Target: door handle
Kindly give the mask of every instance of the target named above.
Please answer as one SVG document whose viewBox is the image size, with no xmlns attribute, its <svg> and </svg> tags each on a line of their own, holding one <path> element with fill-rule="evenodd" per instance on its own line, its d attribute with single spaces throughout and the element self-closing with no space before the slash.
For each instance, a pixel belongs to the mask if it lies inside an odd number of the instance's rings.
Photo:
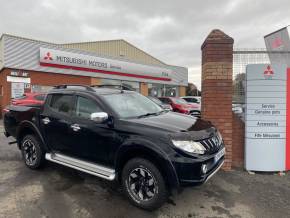
<svg viewBox="0 0 290 218">
<path fill-rule="evenodd" d="M 46 124 L 50 123 L 50 119 L 48 117 L 44 117 L 46 118 L 42 119 L 43 123 Z"/>
<path fill-rule="evenodd" d="M 79 125 L 77 124 L 72 124 L 71 127 L 73 130 L 74 131 L 76 132 L 80 130 L 81 129 Z"/>
</svg>

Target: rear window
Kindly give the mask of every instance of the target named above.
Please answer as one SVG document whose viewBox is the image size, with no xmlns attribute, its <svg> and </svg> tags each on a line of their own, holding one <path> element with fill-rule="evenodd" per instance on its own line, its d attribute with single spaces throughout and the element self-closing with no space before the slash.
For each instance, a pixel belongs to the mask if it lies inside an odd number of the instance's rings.
<svg viewBox="0 0 290 218">
<path fill-rule="evenodd" d="M 187 103 L 184 99 L 180 98 L 173 98 L 174 103 L 179 104 L 187 104 Z"/>
<path fill-rule="evenodd" d="M 153 100 L 152 101 L 159 105 L 162 105 L 162 102 L 158 99 L 153 97 L 149 99 Z"/>
<path fill-rule="evenodd" d="M 37 95 L 33 97 L 35 98 L 35 99 L 40 101 L 44 101 L 45 97 L 45 95 Z"/>
<path fill-rule="evenodd" d="M 24 93 L 22 96 L 18 96 L 12 99 L 18 100 L 25 99 L 27 98 L 27 97 Z"/>
<path fill-rule="evenodd" d="M 170 100 L 167 98 L 159 98 L 160 101 L 166 104 L 170 104 Z"/>
<path fill-rule="evenodd" d="M 182 98 L 188 102 L 193 103 L 199 103 L 199 101 L 197 99 L 193 98 Z"/>
<path fill-rule="evenodd" d="M 56 111 L 62 113 L 66 114 L 70 114 L 72 112 L 73 108 L 73 96 L 71 95 L 53 94 L 55 95 L 52 95 L 50 103 L 50 107 Z"/>
</svg>

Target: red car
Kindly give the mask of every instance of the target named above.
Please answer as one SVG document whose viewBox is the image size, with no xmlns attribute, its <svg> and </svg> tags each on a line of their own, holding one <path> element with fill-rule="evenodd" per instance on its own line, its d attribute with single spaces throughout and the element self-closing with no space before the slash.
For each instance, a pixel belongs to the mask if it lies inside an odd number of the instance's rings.
<svg viewBox="0 0 290 218">
<path fill-rule="evenodd" d="M 46 96 L 46 94 L 42 93 L 24 93 L 23 96 L 12 99 L 11 104 L 14 105 L 39 105 L 43 104 Z"/>
<path fill-rule="evenodd" d="M 192 105 L 184 100 L 184 99 L 177 97 L 159 97 L 159 98 L 163 103 L 170 104 L 172 107 L 174 112 L 180 112 L 178 113 L 188 114 L 194 116 L 200 117 L 200 109 L 193 105 Z"/>
</svg>

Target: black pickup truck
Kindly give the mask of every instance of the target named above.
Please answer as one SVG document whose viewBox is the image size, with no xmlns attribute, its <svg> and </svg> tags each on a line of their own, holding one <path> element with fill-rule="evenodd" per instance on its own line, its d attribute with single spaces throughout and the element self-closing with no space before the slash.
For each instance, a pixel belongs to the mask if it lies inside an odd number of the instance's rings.
<svg viewBox="0 0 290 218">
<path fill-rule="evenodd" d="M 120 182 L 128 199 L 135 205 L 144 209 L 151 210 L 158 208 L 167 200 L 168 196 L 186 185 L 202 184 L 220 169 L 224 161 L 225 150 L 222 138 L 217 129 L 209 122 L 190 116 L 164 110 L 148 98 L 136 92 L 109 88 L 95 88 L 87 86 L 73 85 L 60 85 L 51 90 L 47 95 L 44 105 L 38 107 L 18 106 L 7 106 L 4 117 L 5 135 L 14 137 L 22 153 L 25 164 L 32 169 L 39 169 L 47 160 L 109 180 L 116 180 Z"/>
</svg>

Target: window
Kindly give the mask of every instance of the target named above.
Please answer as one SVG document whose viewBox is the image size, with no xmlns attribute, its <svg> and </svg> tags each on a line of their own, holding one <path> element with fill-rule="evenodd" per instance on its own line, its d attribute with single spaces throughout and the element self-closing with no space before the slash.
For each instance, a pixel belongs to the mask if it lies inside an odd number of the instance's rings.
<svg viewBox="0 0 290 218">
<path fill-rule="evenodd" d="M 156 97 L 148 96 L 148 98 L 152 100 L 154 102 L 159 105 L 162 105 L 163 104 L 162 101 L 161 101 L 157 98 Z"/>
<path fill-rule="evenodd" d="M 32 86 L 31 84 L 31 92 L 34 93 L 42 93 L 47 92 L 53 88 L 52 86 L 46 86 L 33 84 Z"/>
<path fill-rule="evenodd" d="M 54 94 L 51 99 L 50 106 L 52 108 L 58 112 L 66 114 L 70 114 L 72 110 L 73 98 L 73 96 L 71 95 Z"/>
<path fill-rule="evenodd" d="M 165 90 L 166 88 L 165 95 L 165 96 L 174 97 L 178 96 L 179 95 L 178 91 L 178 87 L 177 86 L 165 85 Z"/>
<path fill-rule="evenodd" d="M 120 80 L 106 79 L 101 79 L 101 84 L 104 85 L 117 85 L 115 86 L 121 85 L 121 81 Z"/>
<path fill-rule="evenodd" d="M 198 99 L 192 98 L 182 98 L 188 102 L 193 103 L 199 103 Z"/>
<path fill-rule="evenodd" d="M 38 95 L 34 96 L 35 99 L 40 101 L 44 101 L 45 97 L 44 93 L 43 95 Z"/>
<path fill-rule="evenodd" d="M 168 85 L 161 84 L 157 84 L 151 83 L 153 84 L 148 84 L 149 95 L 152 96 L 157 97 L 166 96 L 170 97 L 174 97 L 179 95 L 178 90 L 178 86 Z"/>
<path fill-rule="evenodd" d="M 193 98 L 191 99 L 190 99 L 192 103 L 199 103 L 199 101 L 197 99 Z"/>
<path fill-rule="evenodd" d="M 172 98 L 172 101 L 177 104 L 187 104 L 187 101 L 183 100 L 185 99 L 180 98 L 176 97 L 178 98 Z"/>
<path fill-rule="evenodd" d="M 160 97 L 165 95 L 163 94 L 165 90 L 164 85 L 162 84 L 157 84 L 151 83 L 153 84 L 148 84 L 148 89 L 149 95 L 155 97 Z"/>
<path fill-rule="evenodd" d="M 80 97 L 77 98 L 76 111 L 76 115 L 83 118 L 87 118 L 89 119 L 92 113 L 98 112 L 102 112 L 101 108 L 97 106 L 97 105 L 93 100 L 78 96 Z"/>
<path fill-rule="evenodd" d="M 122 85 L 125 87 L 126 87 L 130 90 L 137 91 L 135 92 L 140 92 L 140 84 L 139 82 L 129 81 L 122 81 Z"/>
<path fill-rule="evenodd" d="M 139 82 L 129 81 L 125 81 L 109 79 L 102 79 L 101 82 L 102 85 L 104 86 L 108 85 L 106 86 L 113 88 L 115 86 L 116 88 L 120 88 L 118 87 L 122 85 L 124 86 L 124 89 L 131 90 L 138 92 L 140 92 L 140 84 Z"/>
<path fill-rule="evenodd" d="M 17 100 L 21 100 L 22 99 L 23 100 L 27 98 L 27 95 L 24 93 L 23 95 L 15 97 L 14 99 Z"/>
<path fill-rule="evenodd" d="M 166 104 L 170 104 L 171 103 L 170 99 L 166 98 L 160 98 L 161 101 Z"/>
<path fill-rule="evenodd" d="M 163 109 L 146 97 L 138 93 L 134 92 L 130 93 L 125 93 L 106 95 L 102 95 L 105 100 L 111 107 L 121 118 L 125 118 L 136 117 L 144 115 L 149 114 L 159 113 L 163 111 Z"/>
</svg>

